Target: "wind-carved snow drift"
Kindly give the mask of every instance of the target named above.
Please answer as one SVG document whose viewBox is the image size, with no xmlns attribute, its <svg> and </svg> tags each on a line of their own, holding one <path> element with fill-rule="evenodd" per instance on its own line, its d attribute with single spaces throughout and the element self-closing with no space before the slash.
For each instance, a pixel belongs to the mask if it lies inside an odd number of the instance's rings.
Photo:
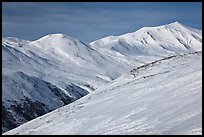
<svg viewBox="0 0 204 137">
<path fill-rule="evenodd" d="M 193 53 L 197 51 L 202 51 L 202 31 L 190 28 L 176 22 L 170 24 L 157 27 L 145 27 L 135 32 L 126 34 L 119 36 L 110 36 L 93 42 L 89 44 L 80 41 L 63 34 L 51 34 L 43 37 L 35 41 L 20 40 L 16 38 L 3 38 L 2 43 L 3 65 L 2 69 L 3 75 L 2 83 L 3 91 L 2 109 L 3 107 L 2 132 L 7 131 L 30 120 L 74 101 L 84 96 L 90 92 L 91 93 L 101 87 L 103 88 L 114 80 L 130 70 L 154 61 L 174 55 Z"/>
</svg>

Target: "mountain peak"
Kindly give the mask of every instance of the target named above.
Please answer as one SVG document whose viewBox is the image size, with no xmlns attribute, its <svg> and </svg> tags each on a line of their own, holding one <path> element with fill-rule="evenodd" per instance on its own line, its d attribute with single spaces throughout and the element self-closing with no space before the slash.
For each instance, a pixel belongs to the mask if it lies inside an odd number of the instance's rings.
<svg viewBox="0 0 204 137">
<path fill-rule="evenodd" d="M 176 22 L 171 23 L 164 26 L 170 26 L 177 27 L 181 27 L 185 26 L 180 23 L 176 21 Z"/>
<path fill-rule="evenodd" d="M 65 36 L 65 34 L 59 33 L 53 33 L 55 34 L 50 34 L 47 36 L 56 36 L 61 37 Z"/>
<path fill-rule="evenodd" d="M 65 34 L 57 33 L 56 34 L 52 34 L 46 35 L 39 39 L 37 40 L 50 39 L 58 39 L 63 38 L 74 39 L 70 37 Z"/>
<path fill-rule="evenodd" d="M 180 25 L 182 24 L 177 21 L 171 23 L 169 24 L 176 25 Z"/>
<path fill-rule="evenodd" d="M 69 42 L 72 41 L 76 41 L 74 42 L 78 41 L 78 40 L 65 34 L 55 33 L 57 34 L 52 34 L 46 35 L 32 42 L 33 43 L 37 43 L 35 42 L 40 43 L 38 42 L 43 43 L 46 45 L 63 45 L 69 41 Z"/>
</svg>

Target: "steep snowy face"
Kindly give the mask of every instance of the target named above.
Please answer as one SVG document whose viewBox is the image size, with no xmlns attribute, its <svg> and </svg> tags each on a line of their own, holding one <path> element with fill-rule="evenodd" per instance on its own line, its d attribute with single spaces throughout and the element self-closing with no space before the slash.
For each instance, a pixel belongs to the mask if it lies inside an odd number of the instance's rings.
<svg viewBox="0 0 204 137">
<path fill-rule="evenodd" d="M 5 133 L 5 135 L 12 134 L 62 134 L 143 134 L 202 134 L 202 56 L 202 52 L 196 53 L 169 57 L 147 64 L 134 69 L 128 73 L 101 87 L 95 91 L 80 99 L 70 104 L 45 115 L 35 119 Z"/>
<path fill-rule="evenodd" d="M 156 27 L 146 27 L 142 28 L 135 32 L 131 33 L 124 34 L 124 35 L 108 37 L 92 42 L 91 45 L 95 48 L 102 50 L 105 48 L 119 52 L 122 54 L 127 55 L 139 56 L 142 55 L 163 56 L 167 56 L 176 54 L 189 53 L 196 51 L 201 51 L 202 49 L 202 32 L 199 30 L 193 29 L 185 26 L 177 22 L 175 22 L 170 24 Z"/>
</svg>

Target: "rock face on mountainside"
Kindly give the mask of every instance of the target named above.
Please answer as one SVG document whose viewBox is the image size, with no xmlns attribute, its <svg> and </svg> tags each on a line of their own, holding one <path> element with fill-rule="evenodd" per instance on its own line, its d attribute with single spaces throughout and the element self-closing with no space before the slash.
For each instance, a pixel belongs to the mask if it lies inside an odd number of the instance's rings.
<svg viewBox="0 0 204 137">
<path fill-rule="evenodd" d="M 111 36 L 97 40 L 89 44 L 63 34 L 51 34 L 34 41 L 20 40 L 22 39 L 8 37 L 2 39 L 2 95 L 3 123 L 2 132 L 7 131 L 35 118 L 72 102 L 92 92 L 116 79 L 130 70 L 157 60 L 172 56 L 183 54 L 193 53 L 198 51 L 202 51 L 202 31 L 187 27 L 177 22 L 171 24 L 155 27 L 144 27 L 137 31 L 118 36 Z"/>
</svg>

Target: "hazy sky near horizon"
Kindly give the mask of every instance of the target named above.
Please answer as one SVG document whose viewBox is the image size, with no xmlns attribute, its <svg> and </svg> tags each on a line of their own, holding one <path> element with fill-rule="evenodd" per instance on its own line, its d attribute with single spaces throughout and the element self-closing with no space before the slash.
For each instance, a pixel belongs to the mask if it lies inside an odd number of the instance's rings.
<svg viewBox="0 0 204 137">
<path fill-rule="evenodd" d="M 3 37 L 15 37 L 28 40 L 35 40 L 40 38 L 45 35 L 49 34 L 58 33 L 62 33 L 78 39 L 85 42 L 91 42 L 98 39 L 111 35 L 120 35 L 126 33 L 136 31 L 142 27 L 149 26 L 157 26 L 166 24 L 171 23 L 177 21 L 187 26 L 198 29 L 202 29 L 202 2 L 2 2 L 2 33 Z"/>
</svg>

